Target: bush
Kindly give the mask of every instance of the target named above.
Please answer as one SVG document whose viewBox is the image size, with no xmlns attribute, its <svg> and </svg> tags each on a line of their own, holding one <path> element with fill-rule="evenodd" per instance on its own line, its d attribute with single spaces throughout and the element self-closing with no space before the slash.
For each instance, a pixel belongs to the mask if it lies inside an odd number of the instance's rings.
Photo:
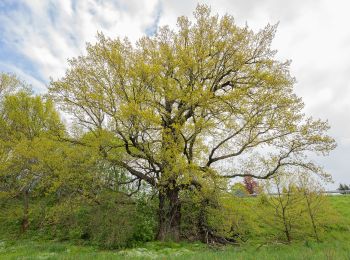
<svg viewBox="0 0 350 260">
<path fill-rule="evenodd" d="M 50 214 L 46 220 L 46 227 L 55 238 L 64 239 L 80 239 L 98 246 L 105 248 L 120 248 L 132 246 L 142 242 L 153 240 L 155 235 L 156 222 L 155 217 L 155 211 L 151 203 L 146 202 L 145 198 L 136 199 L 132 199 L 124 195 L 118 195 L 115 193 L 105 193 L 99 197 L 100 204 L 92 203 L 92 204 L 84 200 L 78 199 L 61 203 L 56 205 L 50 209 Z"/>
<path fill-rule="evenodd" d="M 217 191 L 215 192 L 206 194 L 206 195 L 198 193 L 185 193 L 182 197 L 182 224 L 181 226 L 182 234 L 186 239 L 193 240 L 208 240 L 204 242 L 210 242 L 210 236 L 214 239 L 214 237 L 218 237 L 238 242 L 246 241 L 259 233 L 257 222 L 255 218 L 254 208 L 255 198 L 246 198 L 237 196 L 230 193 L 225 193 Z M 206 232 L 209 234 L 202 234 Z"/>
<path fill-rule="evenodd" d="M 129 246 L 134 246 L 142 243 L 154 240 L 155 238 L 157 227 L 157 201 L 144 195 L 144 196 L 140 197 L 136 202 L 136 210 L 135 215 L 133 219 L 133 231 L 132 236 L 129 242 Z"/>
<path fill-rule="evenodd" d="M 1 237 L 8 236 L 15 238 L 19 236 L 24 237 L 47 239 L 72 240 L 94 245 L 104 248 L 120 248 L 134 246 L 154 239 L 157 225 L 156 214 L 156 201 L 151 200 L 145 196 L 138 198 L 132 198 L 113 192 L 107 192 L 99 195 L 98 199 L 99 203 L 92 201 L 80 196 L 62 198 L 58 200 L 52 197 L 42 198 L 38 198 L 30 202 L 29 228 L 25 234 L 20 234 L 20 227 L 23 211 L 21 201 L 14 199 L 6 200 L 2 199 L 0 202 L 1 209 L 0 214 L 0 219 L 1 223 L 0 228 Z"/>
<path fill-rule="evenodd" d="M 95 244 L 107 248 L 115 248 L 126 247 L 133 234 L 134 226 L 136 215 L 136 205 L 132 200 L 118 197 L 116 199 L 114 194 L 108 194 L 104 196 L 100 205 L 96 205 L 90 208 L 89 215 L 84 217 L 87 219 L 87 229 L 80 238 L 90 239 Z"/>
</svg>

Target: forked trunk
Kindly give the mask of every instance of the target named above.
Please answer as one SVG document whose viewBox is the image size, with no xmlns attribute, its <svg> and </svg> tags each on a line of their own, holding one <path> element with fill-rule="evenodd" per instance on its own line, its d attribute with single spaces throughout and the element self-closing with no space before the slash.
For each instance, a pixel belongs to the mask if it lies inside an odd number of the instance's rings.
<svg viewBox="0 0 350 260">
<path fill-rule="evenodd" d="M 157 238 L 158 240 L 163 241 L 169 240 L 176 241 L 180 241 L 180 234 L 181 212 L 181 205 L 179 195 L 179 189 L 168 189 L 164 192 L 159 192 L 159 222 Z"/>
</svg>

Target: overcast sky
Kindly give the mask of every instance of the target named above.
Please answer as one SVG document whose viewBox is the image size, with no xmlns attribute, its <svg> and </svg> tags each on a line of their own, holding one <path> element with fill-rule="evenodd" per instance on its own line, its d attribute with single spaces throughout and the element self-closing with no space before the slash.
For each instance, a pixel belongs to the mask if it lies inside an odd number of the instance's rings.
<svg viewBox="0 0 350 260">
<path fill-rule="evenodd" d="M 274 0 L 209 0 L 200 2 L 210 5 L 213 12 L 221 14 L 228 13 L 234 16 L 238 25 L 247 25 L 256 30 L 262 28 L 268 23 L 279 23 L 278 31 L 273 44 L 274 48 L 278 50 L 278 59 L 292 59 L 291 73 L 298 79 L 294 89 L 298 95 L 302 97 L 306 105 L 304 112 L 317 118 L 328 119 L 331 126 L 331 134 L 336 140 L 339 146 L 326 158 L 316 158 L 333 176 L 335 183 L 328 187 L 335 188 L 341 182 L 350 184 L 350 104 L 350 0 L 296 0 L 292 1 Z M 98 30 L 111 37 L 127 37 L 134 42 L 142 35 L 153 35 L 158 26 L 167 24 L 174 28 L 178 16 L 185 15 L 190 17 L 198 2 L 189 0 L 75 0 L 0 0 L 0 71 L 14 72 L 33 85 L 38 94 L 44 92 L 50 76 L 56 79 L 64 74 L 67 67 L 67 59 L 83 53 L 86 42 L 94 42 Z"/>
</svg>

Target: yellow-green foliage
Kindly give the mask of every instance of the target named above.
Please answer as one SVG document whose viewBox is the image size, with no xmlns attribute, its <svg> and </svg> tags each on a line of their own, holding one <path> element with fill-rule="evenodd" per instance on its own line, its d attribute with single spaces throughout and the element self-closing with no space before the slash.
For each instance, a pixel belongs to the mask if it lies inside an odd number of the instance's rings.
<svg viewBox="0 0 350 260">
<path fill-rule="evenodd" d="M 53 165 L 60 164 L 60 158 L 59 154 L 62 148 L 60 144 L 55 141 L 55 136 L 63 132 L 64 128 L 56 111 L 53 104 L 50 100 L 45 100 L 38 96 L 33 96 L 27 91 L 18 91 L 20 92 L 6 95 L 1 100 L 0 109 L 1 113 L 0 118 L 0 135 L 1 139 L 0 158 L 1 163 L 0 172 L 0 188 L 3 193 L 9 196 L 17 196 L 26 191 L 34 195 L 35 190 L 44 195 L 54 178 L 54 174 L 52 170 Z"/>
<path fill-rule="evenodd" d="M 70 67 L 63 78 L 50 82 L 49 95 L 67 112 L 71 114 L 81 125 L 95 133 L 103 129 L 121 141 L 120 145 L 105 144 L 99 147 L 107 158 L 159 190 L 179 189 L 183 190 L 192 185 L 205 186 L 223 175 L 230 178 L 247 174 L 267 177 L 277 172 L 275 168 L 304 166 L 312 171 L 324 174 L 320 168 L 300 155 L 310 151 L 325 154 L 336 146 L 334 140 L 326 134 L 329 125 L 325 122 L 305 117 L 302 111 L 303 103 L 293 92 L 294 79 L 289 73 L 289 61 L 277 61 L 271 43 L 277 27 L 269 25 L 257 33 L 246 27 L 237 27 L 232 16 L 228 15 L 221 17 L 212 14 L 208 6 L 198 5 L 194 13 L 193 23 L 188 17 L 179 17 L 176 30 L 166 26 L 158 29 L 156 35 L 142 38 L 134 45 L 127 40 L 111 39 L 99 33 L 96 44 L 88 44 L 86 54 L 70 60 Z M 238 157 L 243 159 L 233 168 L 219 171 L 216 162 L 234 160 Z M 261 149 L 275 151 L 275 153 L 258 153 Z M 124 156 L 115 156 L 124 152 Z"/>
</svg>

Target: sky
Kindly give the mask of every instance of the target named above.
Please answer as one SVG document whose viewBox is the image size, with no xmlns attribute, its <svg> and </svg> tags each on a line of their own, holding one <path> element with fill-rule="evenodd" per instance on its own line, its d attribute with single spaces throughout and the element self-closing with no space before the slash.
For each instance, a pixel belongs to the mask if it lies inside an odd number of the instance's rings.
<svg viewBox="0 0 350 260">
<path fill-rule="evenodd" d="M 83 54 L 86 42 L 95 42 L 97 32 L 101 32 L 110 37 L 127 37 L 133 42 L 144 35 L 153 35 L 159 26 L 168 25 L 175 28 L 177 16 L 185 15 L 190 17 L 198 3 L 210 5 L 213 13 L 233 15 L 237 24 L 241 26 L 247 25 L 256 31 L 268 24 L 279 24 L 277 33 L 272 47 L 278 51 L 277 58 L 283 60 L 292 59 L 291 72 L 296 78 L 295 92 L 302 97 L 305 104 L 305 114 L 328 121 L 331 126 L 330 134 L 336 139 L 338 146 L 327 158 L 315 158 L 333 177 L 334 183 L 327 186 L 335 189 L 340 182 L 350 184 L 350 115 L 350 0 L 295 0 L 291 1 L 281 0 L 208 0 L 199 2 L 190 0 L 46 0 L 0 0 L 0 71 L 15 73 L 32 85 L 37 93 L 45 93 L 50 77 L 57 79 L 62 76 L 67 68 L 67 59 Z"/>
</svg>

